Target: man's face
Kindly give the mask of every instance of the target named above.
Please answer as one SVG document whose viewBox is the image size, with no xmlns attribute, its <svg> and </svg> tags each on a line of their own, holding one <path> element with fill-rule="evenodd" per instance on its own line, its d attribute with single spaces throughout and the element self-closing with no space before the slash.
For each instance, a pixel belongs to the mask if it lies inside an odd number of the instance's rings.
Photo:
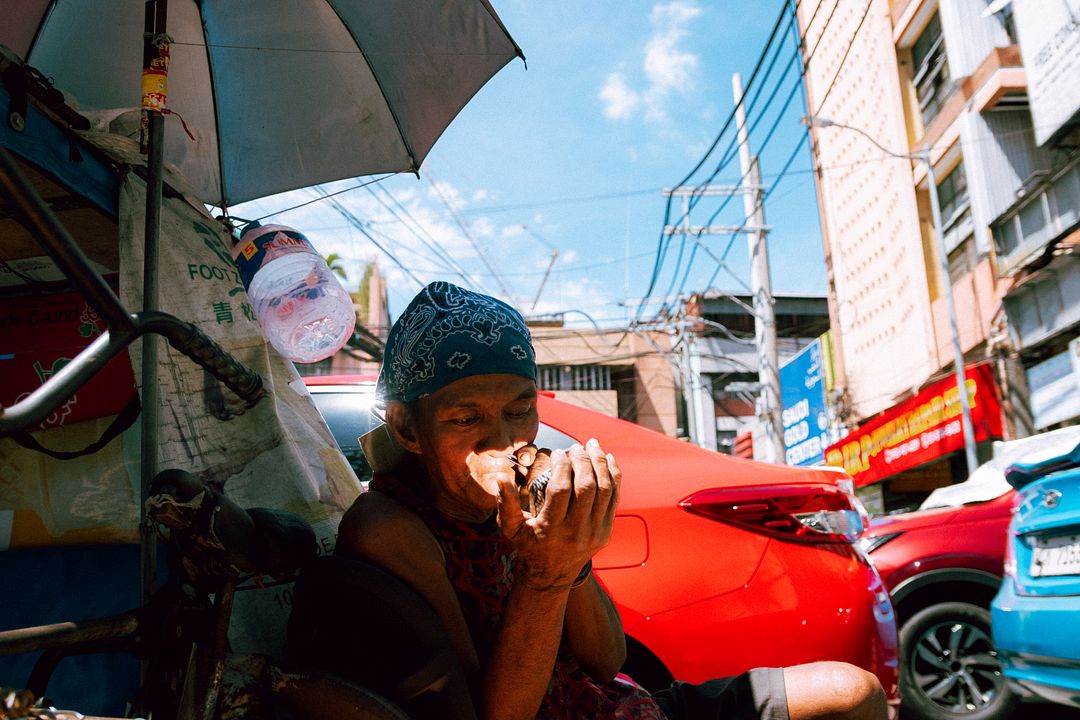
<svg viewBox="0 0 1080 720">
<path fill-rule="evenodd" d="M 491 466 L 490 458 L 504 458 L 533 441 L 538 431 L 537 395 L 534 381 L 511 374 L 492 374 L 463 378 L 418 401 L 418 414 L 414 419 L 421 457 L 438 496 L 465 509 L 487 512 L 496 508 L 499 492 L 497 478 L 482 469 Z"/>
</svg>

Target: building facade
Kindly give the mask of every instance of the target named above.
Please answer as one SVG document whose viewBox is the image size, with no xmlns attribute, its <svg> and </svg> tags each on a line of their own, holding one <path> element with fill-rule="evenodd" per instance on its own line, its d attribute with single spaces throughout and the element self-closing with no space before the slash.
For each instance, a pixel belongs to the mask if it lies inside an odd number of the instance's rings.
<svg viewBox="0 0 1080 720">
<path fill-rule="evenodd" d="M 684 370 L 680 375 L 682 407 L 682 416 L 686 417 L 687 436 L 701 446 L 727 453 L 761 457 L 761 448 L 755 453 L 752 447 L 736 450 L 737 438 L 748 433 L 752 444 L 757 418 L 760 356 L 755 340 L 755 322 L 752 296 L 711 291 L 692 294 L 685 308 L 686 329 L 674 347 L 676 364 Z M 829 330 L 829 309 L 826 297 L 776 294 L 773 305 L 776 320 L 778 357 L 781 367 Z"/>
<path fill-rule="evenodd" d="M 830 463 L 844 465 L 885 510 L 906 506 L 940 485 L 964 479 L 969 471 L 955 436 L 960 393 L 942 389 L 937 426 L 912 426 L 950 438 L 932 457 L 920 455 L 895 473 L 867 474 L 863 468 L 922 436 L 896 430 L 908 404 L 955 375 L 955 344 L 972 372 L 966 391 L 971 401 L 996 410 L 1000 420 L 976 428 L 979 462 L 991 456 L 993 440 L 1024 435 L 1080 417 L 1080 391 L 1068 352 L 1080 315 L 1073 255 L 1080 195 L 1076 129 L 1080 70 L 1079 0 L 869 0 L 867 4 L 838 0 L 805 0 L 797 7 L 804 52 L 811 135 L 826 257 L 837 388 L 835 410 L 851 438 L 834 446 Z M 1040 386 L 1070 384 L 1076 406 L 1042 408 Z M 940 237 L 932 217 L 930 192 L 936 193 L 941 212 Z M 946 292 L 952 295 L 957 327 L 949 321 Z M 892 421 L 893 432 L 875 431 L 875 423 Z"/>
<path fill-rule="evenodd" d="M 676 386 L 670 358 L 670 337 L 668 333 L 655 331 L 630 332 L 626 330 L 568 327 L 560 320 L 548 321 L 529 321 L 536 355 L 539 390 L 553 393 L 558 399 L 630 421 L 671 436 L 680 436 L 676 399 Z"/>
</svg>

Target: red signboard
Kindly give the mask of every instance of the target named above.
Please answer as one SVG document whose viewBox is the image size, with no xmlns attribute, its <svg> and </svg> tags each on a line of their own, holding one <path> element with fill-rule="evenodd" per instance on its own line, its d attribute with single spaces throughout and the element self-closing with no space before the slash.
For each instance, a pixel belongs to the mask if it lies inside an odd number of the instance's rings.
<svg viewBox="0 0 1080 720">
<path fill-rule="evenodd" d="M 5 299 L 0 310 L 0 386 L 0 406 L 10 406 L 23 399 L 65 365 L 86 346 L 105 330 L 106 325 L 77 293 L 62 294 Z M 39 425 L 29 430 L 48 429 L 84 420 L 118 414 L 135 394 L 134 377 L 128 353 L 124 351 L 110 361 L 93 378 Z"/>
<path fill-rule="evenodd" d="M 855 481 L 856 486 L 864 486 L 895 474 L 918 466 L 964 447 L 959 394 L 955 377 L 951 375 L 906 401 L 885 412 L 826 449 L 825 456 L 826 464 L 843 468 Z M 1002 421 L 999 399 L 990 363 L 983 363 L 965 367 L 966 385 L 976 442 L 1002 437 Z"/>
</svg>

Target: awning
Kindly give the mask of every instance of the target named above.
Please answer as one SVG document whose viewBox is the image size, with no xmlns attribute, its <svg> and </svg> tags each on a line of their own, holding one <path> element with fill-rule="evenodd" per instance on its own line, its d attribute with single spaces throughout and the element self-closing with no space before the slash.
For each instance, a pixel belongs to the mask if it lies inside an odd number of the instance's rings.
<svg viewBox="0 0 1080 720">
<path fill-rule="evenodd" d="M 951 375 L 886 411 L 825 450 L 826 464 L 842 468 L 854 478 L 857 487 L 865 486 L 895 474 L 918 466 L 963 448 L 964 444 L 959 397 L 955 376 Z M 976 442 L 1002 438 L 1002 422 L 1000 404 L 991 366 L 988 362 L 965 367 L 966 384 Z"/>
</svg>

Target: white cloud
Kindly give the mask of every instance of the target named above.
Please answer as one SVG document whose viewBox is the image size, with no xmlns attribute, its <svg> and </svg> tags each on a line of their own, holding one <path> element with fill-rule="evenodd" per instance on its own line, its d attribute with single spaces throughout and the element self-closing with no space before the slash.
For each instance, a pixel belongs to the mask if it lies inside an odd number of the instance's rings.
<svg viewBox="0 0 1080 720">
<path fill-rule="evenodd" d="M 663 122 L 667 117 L 666 107 L 672 95 L 688 93 L 695 87 L 695 77 L 700 66 L 700 56 L 681 47 L 681 43 L 689 34 L 688 26 L 703 14 L 701 8 L 692 0 L 674 0 L 668 3 L 654 5 L 650 14 L 652 33 L 644 45 L 643 68 L 646 84 L 642 90 L 635 89 L 620 70 L 609 74 L 599 93 L 599 97 L 603 104 L 605 117 L 615 120 L 628 120 L 642 107 L 646 119 L 653 122 Z"/>
<path fill-rule="evenodd" d="M 466 204 L 461 195 L 455 187 L 448 182 L 437 180 L 431 180 L 432 189 L 430 194 L 433 200 L 438 201 L 444 200 L 448 205 L 456 211 L 460 211 Z"/>
<path fill-rule="evenodd" d="M 528 234 L 519 219 L 465 213 L 458 215 L 480 247 L 479 251 L 463 232 L 435 190 L 426 182 L 384 186 L 398 203 L 379 193 L 386 205 L 364 190 L 348 190 L 357 184 L 355 180 L 324 185 L 326 192 L 346 191 L 333 197 L 355 217 L 374 242 L 342 216 L 326 198 L 265 220 L 290 225 L 305 233 L 322 254 L 335 252 L 342 256 L 349 278 L 345 285 L 354 290 L 362 274 L 363 263 L 376 258 L 392 292 L 391 307 L 398 312 L 418 288 L 417 284 L 439 279 L 452 281 L 484 292 L 501 295 L 504 285 L 512 295 L 511 300 L 527 310 L 536 296 L 539 283 L 550 262 L 551 250 Z M 591 286 L 589 293 L 580 285 L 596 282 L 577 273 L 568 278 L 554 272 L 548 279 L 540 303 L 553 310 L 570 301 L 570 307 L 588 308 L 603 289 Z M 234 209 L 239 216 L 256 217 L 284 210 L 320 197 L 316 191 L 308 189 L 265 199 Z M 476 192 L 441 179 L 437 188 L 458 213 L 466 209 L 479 199 Z M 561 250 L 556 268 L 573 261 L 578 253 Z M 543 213 L 534 213 L 528 227 L 544 228 Z M 488 263 L 501 275 L 498 279 L 490 275 Z"/>
<path fill-rule="evenodd" d="M 688 33 L 686 25 L 701 14 L 701 10 L 695 6 L 682 2 L 676 2 L 663 6 L 655 6 L 652 13 L 654 33 L 646 44 L 644 67 L 645 73 L 650 83 L 650 91 L 654 93 L 688 89 L 693 84 L 692 73 L 698 69 L 699 59 L 696 54 L 680 49 L 679 43 Z"/>
<path fill-rule="evenodd" d="M 491 220 L 486 217 L 480 217 L 468 223 L 471 235 L 476 238 L 489 238 L 496 235 L 496 230 Z"/>
<path fill-rule="evenodd" d="M 640 104 L 640 98 L 637 92 L 630 88 L 624 76 L 619 72 L 613 72 L 608 77 L 599 93 L 599 98 L 602 102 L 604 115 L 613 120 L 626 120 L 630 119 Z"/>
<path fill-rule="evenodd" d="M 685 93 L 694 87 L 694 75 L 698 69 L 700 60 L 696 54 L 681 49 L 678 43 L 688 35 L 687 25 L 702 14 L 702 10 L 693 3 L 677 0 L 666 5 L 655 5 L 650 17 L 655 32 L 646 44 L 645 52 L 644 69 L 650 84 L 644 95 L 647 117 L 653 120 L 662 120 L 666 117 L 665 106 L 668 97 L 673 93 Z"/>
</svg>

